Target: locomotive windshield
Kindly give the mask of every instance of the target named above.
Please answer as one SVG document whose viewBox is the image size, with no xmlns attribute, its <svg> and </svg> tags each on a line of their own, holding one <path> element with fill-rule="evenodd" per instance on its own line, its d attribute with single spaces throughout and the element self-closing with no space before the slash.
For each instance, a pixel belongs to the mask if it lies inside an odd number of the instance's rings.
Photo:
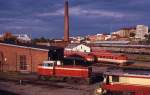
<svg viewBox="0 0 150 95">
<path fill-rule="evenodd" d="M 52 67 L 53 65 L 53 63 L 44 63 L 43 66 L 48 67 Z"/>
</svg>

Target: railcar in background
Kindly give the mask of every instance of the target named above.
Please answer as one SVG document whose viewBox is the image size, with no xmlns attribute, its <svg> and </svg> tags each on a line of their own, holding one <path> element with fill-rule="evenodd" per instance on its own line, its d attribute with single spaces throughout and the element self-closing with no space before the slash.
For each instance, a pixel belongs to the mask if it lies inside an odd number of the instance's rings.
<svg viewBox="0 0 150 95">
<path fill-rule="evenodd" d="M 68 57 L 81 58 L 85 60 L 90 62 L 101 63 L 111 63 L 121 65 L 128 63 L 128 57 L 124 54 L 119 54 L 115 53 L 105 50 L 93 50 L 92 52 L 88 53 L 83 52 L 71 51 L 65 51 L 64 54 L 65 57 Z"/>
<path fill-rule="evenodd" d="M 126 55 L 122 54 L 108 53 L 92 52 L 92 54 L 96 56 L 96 60 L 99 64 L 99 62 L 111 63 L 115 63 L 121 65 L 128 62 L 128 57 Z"/>
<path fill-rule="evenodd" d="M 65 50 L 64 53 L 64 57 L 72 57 L 81 58 L 85 60 L 90 62 L 94 62 L 95 60 L 95 56 L 90 53 L 83 52 L 75 51 Z"/>
</svg>

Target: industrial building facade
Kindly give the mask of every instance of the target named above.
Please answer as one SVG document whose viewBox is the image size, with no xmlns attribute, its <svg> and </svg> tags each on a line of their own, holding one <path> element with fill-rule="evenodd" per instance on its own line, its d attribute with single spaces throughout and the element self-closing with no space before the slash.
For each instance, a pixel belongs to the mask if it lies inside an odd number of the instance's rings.
<svg viewBox="0 0 150 95">
<path fill-rule="evenodd" d="M 43 62 L 43 61 L 48 59 L 48 51 L 50 50 L 46 49 L 37 48 L 25 46 L 14 45 L 12 44 L 0 43 L 0 69 L 1 73 L 3 70 L 3 72 L 12 71 L 29 72 L 36 72 L 37 70 L 37 65 Z"/>
</svg>

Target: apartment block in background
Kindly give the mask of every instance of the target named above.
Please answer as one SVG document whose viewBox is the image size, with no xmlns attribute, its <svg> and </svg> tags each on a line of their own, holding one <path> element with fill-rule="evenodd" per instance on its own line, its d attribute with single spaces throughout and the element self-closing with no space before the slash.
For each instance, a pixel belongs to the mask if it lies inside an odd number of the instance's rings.
<svg viewBox="0 0 150 95">
<path fill-rule="evenodd" d="M 142 25 L 137 25 L 136 28 L 136 33 L 135 38 L 141 39 L 142 40 L 146 38 L 144 36 L 147 34 L 148 34 L 148 26 Z"/>
</svg>

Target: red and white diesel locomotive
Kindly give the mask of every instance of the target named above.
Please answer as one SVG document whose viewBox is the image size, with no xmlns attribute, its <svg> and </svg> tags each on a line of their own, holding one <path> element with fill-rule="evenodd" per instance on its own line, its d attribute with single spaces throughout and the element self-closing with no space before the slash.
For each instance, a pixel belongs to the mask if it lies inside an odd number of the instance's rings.
<svg viewBox="0 0 150 95">
<path fill-rule="evenodd" d="M 72 79 L 77 79 L 79 82 L 79 78 L 80 80 L 84 80 L 84 81 L 86 80 L 89 84 L 90 80 L 90 77 L 92 72 L 92 68 L 90 67 L 75 66 L 73 65 L 66 65 L 66 66 L 61 63 L 58 61 L 44 61 L 42 65 L 41 63 L 38 67 L 38 75 L 41 77 L 54 77 L 67 79 L 74 78 Z"/>
</svg>

